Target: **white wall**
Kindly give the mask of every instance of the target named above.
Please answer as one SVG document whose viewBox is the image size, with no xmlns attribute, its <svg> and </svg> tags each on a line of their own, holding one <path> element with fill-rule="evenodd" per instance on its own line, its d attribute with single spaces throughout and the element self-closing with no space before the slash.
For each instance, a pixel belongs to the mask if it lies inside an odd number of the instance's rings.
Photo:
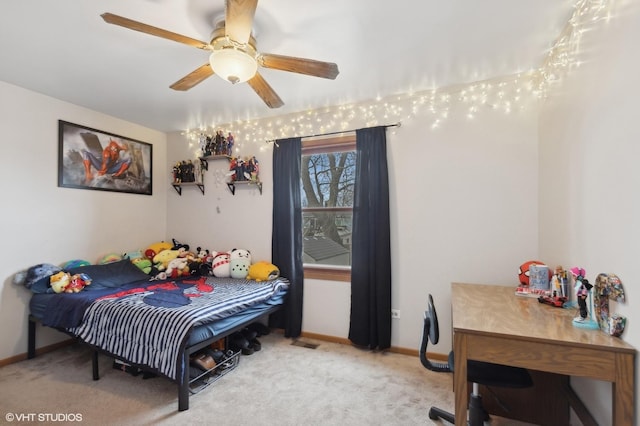
<svg viewBox="0 0 640 426">
<path fill-rule="evenodd" d="M 623 304 L 611 303 L 612 311 L 628 317 L 627 327 L 623 338 L 636 348 L 640 348 L 640 315 L 637 308 L 640 303 L 638 256 L 640 252 L 640 167 L 640 131 L 637 102 L 640 92 L 640 60 L 637 54 L 637 41 L 640 36 L 640 12 L 637 3 L 632 7 L 628 2 L 619 2 L 608 25 L 592 33 L 585 33 L 582 43 L 584 65 L 571 73 L 542 109 L 540 123 L 540 255 L 546 261 L 555 264 L 584 267 L 591 282 L 601 273 L 616 273 L 623 282 L 628 302 Z M 608 424 L 611 414 L 611 393 L 609 384 L 581 379 L 572 379 L 573 386 L 601 425 Z M 636 390 L 635 411 L 640 406 Z M 636 365 L 636 384 L 640 380 Z"/>
<path fill-rule="evenodd" d="M 38 263 L 60 264 L 72 259 L 82 258 L 93 262 L 106 253 L 133 250 L 165 238 L 166 216 L 166 134 L 152 130 L 7 84 L 0 81 L 0 133 L 3 139 L 0 145 L 0 158 L 4 159 L 0 172 L 3 200 L 1 209 L 0 232 L 5 242 L 0 259 L 0 332 L 2 343 L 0 347 L 0 360 L 26 352 L 29 291 L 12 283 L 13 273 Z M 58 155 L 58 119 L 106 131 L 153 144 L 153 196 L 63 188 L 57 187 Z M 37 347 L 61 340 L 66 336 L 49 329 L 39 328 Z"/>
<path fill-rule="evenodd" d="M 401 310 L 401 318 L 392 323 L 392 346 L 418 349 L 422 327 L 422 314 L 426 306 L 427 294 L 432 293 L 441 312 L 442 339 L 436 351 L 447 353 L 451 349 L 450 300 L 450 282 L 455 281 L 491 283 L 517 286 L 517 267 L 526 260 L 537 257 L 538 249 L 537 105 L 533 104 L 527 110 L 508 114 L 488 109 L 479 112 L 474 119 L 467 119 L 467 109 L 452 107 L 449 117 L 439 129 L 432 130 L 430 121 L 420 116 L 403 120 L 401 128 L 388 128 L 388 160 L 389 164 L 392 250 L 393 308 Z M 195 188 L 185 188 L 181 197 L 172 191 L 168 195 L 168 235 L 190 244 L 220 250 L 241 247 L 251 250 L 255 260 L 271 258 L 272 185 L 272 145 L 244 144 L 240 156 L 258 155 L 264 188 L 262 197 L 255 189 L 240 188 L 233 197 L 220 178 L 221 170 L 228 170 L 226 162 L 210 163 L 210 170 L 205 176 L 205 196 Z M 350 289 L 348 283 L 306 280 L 302 331 L 347 338 L 350 312 Z M 173 133 L 168 138 L 168 164 L 194 157 L 198 146 L 190 143 L 183 134 Z M 364 122 L 354 120 L 353 128 L 367 126 Z M 411 110 L 410 102 L 406 101 L 400 108 Z"/>
<path fill-rule="evenodd" d="M 228 251 L 234 248 L 243 248 L 251 251 L 253 260 L 271 260 L 271 235 L 272 219 L 271 212 L 273 188 L 271 184 L 272 166 L 271 146 L 264 146 L 244 150 L 238 154 L 243 157 L 255 155 L 259 163 L 261 180 L 265 181 L 262 196 L 256 186 L 237 185 L 235 197 L 226 186 L 227 178 L 223 175 L 229 171 L 229 162 L 224 159 L 209 160 L 209 167 L 204 176 L 205 192 L 204 196 L 196 187 L 183 187 L 181 196 L 170 187 L 171 175 L 166 181 L 168 207 L 167 212 L 167 235 L 189 245 L 193 251 L 198 246 L 214 251 Z M 170 133 L 168 137 L 167 168 L 179 161 L 191 159 L 195 161 L 199 144 L 189 142 L 179 133 Z"/>
</svg>

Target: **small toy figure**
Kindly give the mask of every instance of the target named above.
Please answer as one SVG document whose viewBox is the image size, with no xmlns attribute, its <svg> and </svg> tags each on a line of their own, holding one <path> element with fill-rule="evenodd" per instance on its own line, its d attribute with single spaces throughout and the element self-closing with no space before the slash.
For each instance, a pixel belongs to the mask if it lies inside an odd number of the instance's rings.
<svg viewBox="0 0 640 426">
<path fill-rule="evenodd" d="M 254 155 L 249 161 L 248 171 L 250 174 L 250 180 L 254 182 L 258 180 L 259 170 L 259 166 L 258 161 Z"/>
<path fill-rule="evenodd" d="M 579 316 L 573 321 L 586 321 L 589 314 L 587 306 L 587 300 L 589 296 L 589 292 L 593 286 L 584 276 L 585 272 L 586 271 L 582 268 L 575 267 L 571 269 L 571 272 L 574 276 L 576 281 L 576 285 L 575 285 L 577 302 L 579 307 Z"/>
<path fill-rule="evenodd" d="M 186 163 L 186 177 L 188 182 L 195 182 L 195 167 L 191 159 L 189 159 Z"/>
<path fill-rule="evenodd" d="M 580 280 L 580 285 L 578 291 L 576 292 L 577 300 L 579 308 L 580 318 L 583 321 L 587 319 L 588 313 L 587 305 L 587 301 L 589 294 L 590 289 L 591 291 L 592 285 L 586 279 Z"/>
<path fill-rule="evenodd" d="M 199 142 L 200 140 L 200 146 L 202 153 L 203 156 L 207 156 L 211 155 L 210 151 L 210 147 L 209 147 L 211 139 L 203 134 L 201 134 L 200 137 Z"/>
<path fill-rule="evenodd" d="M 235 181 L 238 180 L 237 175 L 237 170 L 238 162 L 237 158 L 233 157 L 232 157 L 230 161 L 229 172 L 228 176 L 230 176 L 231 181 Z"/>
<path fill-rule="evenodd" d="M 181 174 L 181 163 L 177 162 L 174 166 L 172 170 L 173 176 L 173 181 L 176 185 L 177 184 L 181 183 L 182 179 Z"/>
<path fill-rule="evenodd" d="M 557 266 L 554 271 L 554 275 L 553 275 L 551 280 L 553 293 L 554 296 L 567 297 L 568 295 L 568 282 L 567 271 L 561 266 Z"/>
<path fill-rule="evenodd" d="M 229 132 L 226 141 L 226 155 L 231 156 L 233 151 L 234 140 L 234 136 Z"/>
<path fill-rule="evenodd" d="M 218 130 L 216 133 L 214 145 L 214 155 L 221 155 L 223 147 L 226 146 L 225 138 L 224 138 L 222 130 Z"/>
<path fill-rule="evenodd" d="M 246 167 L 245 160 L 239 157 L 237 160 L 236 170 L 236 178 L 235 180 L 239 181 L 243 181 L 247 180 L 245 176 L 245 171 Z"/>
</svg>

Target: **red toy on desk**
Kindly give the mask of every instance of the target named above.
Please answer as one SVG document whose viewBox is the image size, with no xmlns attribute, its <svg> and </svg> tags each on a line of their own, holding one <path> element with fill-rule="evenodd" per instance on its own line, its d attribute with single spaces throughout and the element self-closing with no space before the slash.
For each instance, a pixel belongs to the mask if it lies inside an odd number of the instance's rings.
<svg viewBox="0 0 640 426">
<path fill-rule="evenodd" d="M 541 296 L 537 298 L 540 303 L 548 304 L 555 307 L 559 307 L 562 308 L 565 302 L 567 302 L 568 298 L 567 297 L 559 296 Z"/>
</svg>

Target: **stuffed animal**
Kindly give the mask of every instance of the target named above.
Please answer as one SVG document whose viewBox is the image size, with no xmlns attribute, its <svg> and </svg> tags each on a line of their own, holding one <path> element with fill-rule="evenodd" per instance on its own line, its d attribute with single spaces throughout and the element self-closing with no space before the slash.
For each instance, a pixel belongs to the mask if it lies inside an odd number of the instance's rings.
<svg viewBox="0 0 640 426">
<path fill-rule="evenodd" d="M 164 250 L 168 250 L 172 248 L 172 247 L 171 243 L 170 243 L 162 241 L 161 242 L 157 242 L 150 245 L 144 250 L 144 254 L 147 258 L 152 259 L 159 253 Z"/>
<path fill-rule="evenodd" d="M 125 252 L 122 254 L 122 258 L 131 260 L 132 262 L 137 259 L 144 258 L 145 258 L 145 256 L 142 250 L 138 249 L 139 250 L 128 251 L 130 252 Z"/>
<path fill-rule="evenodd" d="M 274 279 L 280 277 L 280 272 L 278 267 L 266 261 L 258 261 L 250 266 L 248 272 L 247 279 L 258 281 L 265 281 Z"/>
<path fill-rule="evenodd" d="M 130 261 L 146 274 L 150 274 L 152 270 L 153 265 L 151 260 L 145 257 L 141 257 L 143 258 L 139 258 L 133 259 Z"/>
<path fill-rule="evenodd" d="M 212 259 L 209 249 L 205 249 L 198 246 L 196 250 L 196 256 L 204 262 L 206 263 L 211 261 Z"/>
<path fill-rule="evenodd" d="M 231 278 L 242 279 L 246 279 L 250 266 L 250 262 L 243 258 L 238 259 L 230 261 L 231 270 L 230 274 Z"/>
<path fill-rule="evenodd" d="M 227 277 L 227 278 L 231 276 L 230 255 L 228 252 L 214 252 L 213 258 L 211 263 L 212 273 L 215 277 Z"/>
<path fill-rule="evenodd" d="M 64 290 L 67 293 L 76 293 L 82 291 L 87 286 L 91 284 L 91 278 L 87 274 L 82 273 L 76 274 L 70 277 L 69 283 Z"/>
<path fill-rule="evenodd" d="M 105 255 L 98 259 L 97 264 L 106 264 L 110 263 L 117 262 L 123 259 L 122 255 L 121 255 L 117 253 L 109 253 Z"/>
<path fill-rule="evenodd" d="M 240 258 L 244 258 L 250 261 L 252 260 L 250 251 L 245 249 L 240 249 L 234 248 L 229 252 L 230 256 L 230 260 L 238 259 Z"/>
<path fill-rule="evenodd" d="M 161 271 L 166 270 L 168 265 L 171 261 L 179 256 L 179 251 L 177 250 L 165 249 L 156 254 L 153 258 L 153 262 L 156 267 Z"/>
<path fill-rule="evenodd" d="M 82 266 L 86 266 L 91 264 L 89 261 L 80 259 L 76 259 L 65 262 L 61 265 L 61 269 L 66 270 L 79 267 Z"/>
<path fill-rule="evenodd" d="M 189 274 L 192 276 L 207 276 L 212 275 L 211 270 L 211 264 L 204 262 L 201 258 L 192 259 L 188 260 Z"/>
<path fill-rule="evenodd" d="M 61 271 L 57 273 L 50 276 L 50 286 L 55 293 L 60 293 L 64 292 L 67 287 L 70 283 L 71 279 L 71 276 L 68 272 Z"/>
<path fill-rule="evenodd" d="M 41 263 L 43 264 L 38 264 L 31 267 L 26 270 L 20 271 L 15 274 L 13 280 L 14 284 L 23 285 L 28 289 L 35 291 L 34 285 L 38 284 L 43 280 L 61 271 L 61 268 L 53 264 Z M 39 286 L 38 292 L 46 292 L 48 286 L 46 281 L 45 285 Z"/>
<path fill-rule="evenodd" d="M 176 278 L 182 276 L 189 276 L 190 272 L 187 259 L 179 257 L 176 257 L 170 261 L 167 265 L 165 272 L 166 272 L 167 277 L 172 278 Z"/>
<path fill-rule="evenodd" d="M 244 249 L 234 249 L 230 253 L 230 266 L 231 272 L 230 274 L 231 278 L 237 278 L 242 279 L 246 278 L 251 264 L 251 255 L 249 251 Z"/>
</svg>

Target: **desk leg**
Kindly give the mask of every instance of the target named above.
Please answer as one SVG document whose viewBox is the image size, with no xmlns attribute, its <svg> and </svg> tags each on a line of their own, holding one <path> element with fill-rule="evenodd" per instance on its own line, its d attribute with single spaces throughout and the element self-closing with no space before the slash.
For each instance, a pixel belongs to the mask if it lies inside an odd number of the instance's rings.
<svg viewBox="0 0 640 426">
<path fill-rule="evenodd" d="M 634 382 L 635 376 L 634 355 L 626 354 L 616 353 L 616 364 L 615 380 L 612 384 L 612 389 L 613 425 L 633 425 L 635 420 Z"/>
<path fill-rule="evenodd" d="M 467 339 L 465 334 L 459 332 L 454 334 L 454 385 L 455 407 L 455 426 L 465 426 L 467 423 L 467 408 L 468 404 L 467 383 Z"/>
</svg>

